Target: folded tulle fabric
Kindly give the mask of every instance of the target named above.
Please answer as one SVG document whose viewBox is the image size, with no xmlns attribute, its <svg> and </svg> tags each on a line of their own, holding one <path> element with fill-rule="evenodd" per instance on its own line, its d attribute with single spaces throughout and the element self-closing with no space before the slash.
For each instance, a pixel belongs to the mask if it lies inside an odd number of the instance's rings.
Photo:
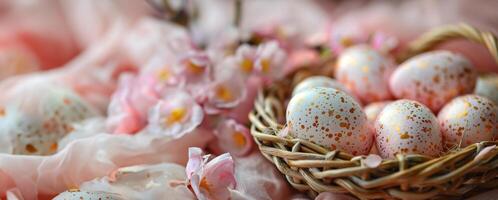
<svg viewBox="0 0 498 200">
<path fill-rule="evenodd" d="M 163 163 L 154 165 L 140 165 L 120 168 L 106 176 L 82 183 L 79 188 L 81 191 L 92 192 L 103 192 L 119 196 L 123 199 L 174 199 L 207 199 L 208 197 L 197 194 L 195 189 L 188 189 L 196 186 L 189 186 L 189 176 L 185 173 L 191 171 L 188 164 L 186 169 L 182 166 L 170 163 Z M 211 194 L 216 195 L 228 195 L 226 196 L 217 196 L 220 198 L 224 197 L 234 199 L 288 199 L 294 194 L 280 176 L 281 176 L 259 153 L 255 153 L 248 157 L 240 158 L 236 158 L 230 163 L 234 167 L 232 174 L 234 179 L 231 188 L 227 190 L 225 194 L 213 191 Z M 210 173 L 218 173 L 225 174 L 219 177 L 227 177 L 226 173 L 221 172 L 219 166 L 214 168 L 210 168 L 209 163 L 214 162 L 211 166 L 229 164 L 224 156 L 220 156 L 208 162 L 204 169 Z M 209 183 L 211 189 L 224 181 Z M 66 194 L 57 196 L 61 199 Z M 201 186 L 199 189 L 203 189 L 202 184 L 207 184 L 201 182 Z M 215 171 L 209 172 L 210 169 L 216 169 Z"/>
<path fill-rule="evenodd" d="M 55 154 L 48 156 L 29 156 L 0 154 L 0 193 L 5 193 L 9 188 L 18 187 L 25 199 L 34 199 L 39 195 L 55 195 L 67 189 L 78 187 L 82 182 L 107 175 L 120 167 L 149 163 L 172 162 L 184 165 L 186 163 L 188 146 L 194 146 L 205 147 L 213 135 L 207 131 L 197 130 L 181 138 L 175 139 L 164 137 L 155 137 L 145 133 L 132 136 L 126 135 L 113 135 L 104 133 L 99 130 L 103 125 L 92 124 L 84 127 L 93 126 L 96 130 L 76 130 L 75 134 L 89 132 L 96 132 L 101 133 L 85 138 L 77 138 Z M 102 120 L 94 120 L 93 123 L 103 123 Z"/>
</svg>

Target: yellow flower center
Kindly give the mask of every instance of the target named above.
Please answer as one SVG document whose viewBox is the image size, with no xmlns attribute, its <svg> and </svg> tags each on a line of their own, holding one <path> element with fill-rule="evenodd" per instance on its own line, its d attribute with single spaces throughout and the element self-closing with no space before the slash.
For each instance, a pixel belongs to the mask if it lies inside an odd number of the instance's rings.
<svg viewBox="0 0 498 200">
<path fill-rule="evenodd" d="M 187 69 L 191 72 L 195 74 L 199 74 L 203 72 L 204 71 L 204 67 L 198 65 L 190 61 L 187 64 Z"/>
<path fill-rule="evenodd" d="M 268 73 L 270 70 L 270 65 L 271 63 L 269 59 L 263 59 L 262 61 L 261 59 L 261 64 L 263 73 Z"/>
<path fill-rule="evenodd" d="M 244 72 L 249 73 L 253 70 L 253 64 L 252 60 L 248 59 L 243 59 L 241 63 L 240 64 L 241 69 L 242 69 Z"/>
<path fill-rule="evenodd" d="M 243 134 L 244 133 L 239 132 L 235 132 L 232 136 L 232 138 L 234 141 L 237 147 L 242 147 L 246 144 L 246 140 Z"/>
<path fill-rule="evenodd" d="M 233 98 L 232 92 L 226 87 L 222 85 L 221 85 L 217 87 L 216 92 L 216 96 L 220 99 L 224 101 L 231 101 Z"/>
<path fill-rule="evenodd" d="M 199 188 L 201 188 L 207 191 L 209 195 L 210 194 L 211 194 L 210 184 L 209 183 L 205 177 L 203 177 L 200 182 L 199 184 Z"/>
<path fill-rule="evenodd" d="M 183 108 L 176 108 L 172 110 L 169 116 L 166 120 L 166 124 L 170 125 L 174 123 L 176 123 L 180 121 L 184 118 L 186 114 L 186 110 Z"/>
<path fill-rule="evenodd" d="M 340 39 L 340 44 L 345 47 L 348 47 L 353 45 L 353 40 L 352 42 L 351 38 L 347 37 L 344 37 Z"/>
<path fill-rule="evenodd" d="M 169 71 L 165 69 L 164 69 L 160 71 L 159 70 L 158 76 L 159 80 L 164 81 L 168 80 L 171 75 Z"/>
</svg>

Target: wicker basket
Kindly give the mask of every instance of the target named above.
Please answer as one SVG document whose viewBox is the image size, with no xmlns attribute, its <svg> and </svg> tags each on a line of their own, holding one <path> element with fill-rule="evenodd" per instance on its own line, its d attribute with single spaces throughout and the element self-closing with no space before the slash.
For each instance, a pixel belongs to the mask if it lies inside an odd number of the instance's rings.
<svg viewBox="0 0 498 200">
<path fill-rule="evenodd" d="M 498 142 L 487 141 L 474 144 L 462 149 L 456 150 L 438 158 L 431 158 L 421 155 L 397 155 L 396 159 L 384 159 L 378 167 L 372 168 L 367 167 L 364 163 L 365 156 L 353 156 L 345 152 L 329 150 L 305 140 L 294 138 L 282 138 L 275 135 L 284 126 L 280 123 L 285 120 L 285 102 L 290 95 L 292 87 L 302 79 L 313 74 L 324 74 L 327 70 L 319 72 L 301 70 L 283 80 L 260 92 L 255 102 L 255 107 L 249 116 L 251 123 L 251 132 L 262 154 L 275 165 L 293 187 L 299 191 L 307 193 L 310 197 L 314 197 L 321 192 L 329 192 L 351 194 L 361 199 L 445 199 L 458 198 L 491 188 L 498 188 Z M 482 32 L 463 24 L 443 27 L 431 31 L 423 35 L 417 40 L 410 44 L 406 51 L 398 57 L 400 61 L 429 49 L 443 41 L 455 38 L 464 38 L 485 45 L 498 63 L 498 50 L 495 36 L 487 32 Z M 486 147 L 486 152 L 478 155 Z"/>
</svg>

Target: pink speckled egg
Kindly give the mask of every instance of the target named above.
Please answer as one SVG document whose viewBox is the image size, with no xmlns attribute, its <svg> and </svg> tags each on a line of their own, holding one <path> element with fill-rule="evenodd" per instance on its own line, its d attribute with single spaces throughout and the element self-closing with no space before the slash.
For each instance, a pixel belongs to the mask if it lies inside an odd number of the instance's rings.
<svg viewBox="0 0 498 200">
<path fill-rule="evenodd" d="M 333 150 L 337 149 L 348 152 L 354 155 L 359 155 L 368 153 L 373 142 L 373 134 L 368 131 L 367 119 L 360 106 L 352 97 L 341 91 L 331 88 L 318 87 L 296 94 L 289 102 L 286 115 L 287 119 L 287 125 L 289 129 L 289 135 L 298 138 L 310 141 Z"/>
<path fill-rule="evenodd" d="M 391 58 L 366 45 L 357 45 L 359 46 L 354 46 L 347 49 L 339 56 L 335 72 L 336 79 L 343 84 L 364 103 L 367 103 L 391 99 L 392 96 L 389 89 L 389 77 L 394 70 L 395 66 Z"/>
<path fill-rule="evenodd" d="M 498 123 L 496 115 L 498 110 L 497 106 L 490 100 L 484 97 L 473 95 L 466 95 L 455 98 L 442 108 L 438 115 L 438 118 L 444 138 L 445 144 L 450 147 L 455 146 L 465 147 L 471 144 L 483 141 L 488 141 L 492 140 L 494 135 L 498 134 L 498 131 L 495 125 Z"/>
<path fill-rule="evenodd" d="M 472 93 L 477 79 L 477 74 L 471 63 L 465 58 L 459 55 L 446 51 L 434 51 L 422 54 L 405 61 L 392 75 L 390 81 L 390 87 L 394 96 L 401 99 L 408 99 L 415 100 L 424 104 L 435 112 L 439 111 L 441 107 L 455 97 L 463 94 Z"/>
<path fill-rule="evenodd" d="M 415 101 L 407 100 L 398 100 L 386 106 L 378 116 L 375 123 L 376 137 L 376 142 L 380 155 L 385 158 L 392 158 L 399 153 L 408 154 L 412 153 L 425 155 L 435 157 L 439 155 L 443 149 L 443 143 L 438 122 L 433 113 L 425 106 Z"/>
</svg>

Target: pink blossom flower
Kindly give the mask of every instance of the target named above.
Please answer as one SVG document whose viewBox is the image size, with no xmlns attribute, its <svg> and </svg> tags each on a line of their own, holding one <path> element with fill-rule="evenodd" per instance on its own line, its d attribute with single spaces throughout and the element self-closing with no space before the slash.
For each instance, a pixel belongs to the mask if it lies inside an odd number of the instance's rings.
<svg viewBox="0 0 498 200">
<path fill-rule="evenodd" d="M 284 66 L 286 57 L 286 53 L 281 49 L 276 41 L 272 41 L 261 44 L 257 49 L 256 54 L 257 59 L 255 63 L 255 67 L 259 74 L 270 78 L 277 79 L 283 76 L 282 70 Z"/>
<path fill-rule="evenodd" d="M 237 70 L 233 68 L 230 64 L 232 62 L 225 62 L 216 66 L 215 73 L 214 81 L 207 86 L 203 92 L 205 96 L 204 108 L 207 114 L 217 114 L 221 112 L 226 109 L 233 108 L 238 105 L 243 101 L 244 101 L 247 95 L 247 91 L 245 87 L 245 77 Z"/>
<path fill-rule="evenodd" d="M 287 50 L 290 50 L 293 46 L 297 45 L 302 41 L 299 37 L 301 36 L 297 30 L 297 26 L 291 24 L 284 20 L 285 21 L 275 21 L 268 23 L 270 24 L 263 25 L 257 28 L 254 32 L 255 36 L 261 38 L 265 41 L 271 41 L 271 40 L 275 41 L 282 47 Z"/>
<path fill-rule="evenodd" d="M 206 82 L 211 80 L 211 69 L 212 65 L 208 55 L 203 52 L 194 50 L 190 50 L 179 58 L 179 62 L 176 66 L 178 71 L 180 75 L 186 77 L 187 84 L 194 85 L 199 84 L 203 84 Z"/>
<path fill-rule="evenodd" d="M 230 189 L 234 189 L 236 186 L 236 182 L 234 174 L 234 162 L 230 154 L 226 153 L 219 156 L 209 161 L 208 160 L 208 156 L 202 156 L 202 149 L 195 147 L 191 147 L 189 150 L 189 160 L 186 167 L 186 174 L 193 191 L 198 199 L 203 200 L 209 200 L 218 199 L 216 200 L 230 199 Z"/>
<path fill-rule="evenodd" d="M 148 109 L 159 100 L 159 95 L 155 88 L 156 85 L 154 80 L 146 77 L 133 77 L 133 75 L 125 74 L 120 77 L 118 88 L 111 98 L 111 101 L 108 108 L 108 112 L 107 127 L 114 133 L 124 133 L 128 134 L 135 133 L 142 129 L 146 124 L 146 117 Z"/>
<path fill-rule="evenodd" d="M 344 26 L 341 24 L 339 24 L 331 31 L 329 40 L 331 49 L 334 53 L 339 54 L 345 49 L 351 46 L 362 43 L 368 43 L 374 48 L 382 52 L 387 53 L 395 49 L 398 45 L 398 40 L 393 36 L 379 31 L 375 32 L 366 32 L 359 27 L 350 25 Z"/>
<path fill-rule="evenodd" d="M 179 86 L 183 85 L 185 81 L 179 74 L 178 70 L 174 67 L 176 63 L 177 56 L 172 50 L 167 48 L 164 48 L 159 50 L 149 59 L 145 65 L 140 71 L 140 76 L 147 76 L 155 79 L 159 85 L 166 86 Z"/>
<path fill-rule="evenodd" d="M 166 135 L 174 138 L 178 138 L 192 131 L 202 123 L 204 115 L 201 106 L 196 103 L 191 95 L 185 91 L 180 89 L 169 89 L 166 94 L 162 98 L 162 100 L 158 101 L 154 107 L 150 109 L 148 120 L 148 127 L 147 129 L 148 133 L 156 135 Z"/>
<path fill-rule="evenodd" d="M 228 152 L 231 154 L 238 156 L 244 156 L 248 154 L 252 148 L 253 144 L 253 140 L 248 128 L 232 119 L 226 119 L 220 123 L 214 132 L 217 139 L 217 145 L 222 152 Z"/>
<path fill-rule="evenodd" d="M 256 49 L 247 44 L 243 44 L 237 48 L 236 52 L 234 56 L 235 61 L 235 65 L 244 75 L 248 75 L 252 74 L 255 70 L 254 63 L 255 63 L 256 55 Z"/>
<path fill-rule="evenodd" d="M 358 28 L 353 27 L 349 27 L 349 29 L 334 29 L 331 31 L 329 40 L 331 49 L 335 54 L 339 54 L 345 49 L 353 45 L 367 42 L 368 38 L 368 35 L 357 30 Z"/>
<path fill-rule="evenodd" d="M 262 79 L 261 77 L 254 76 L 248 78 L 245 83 L 245 87 L 247 91 L 247 94 L 244 100 L 237 105 L 236 109 L 232 109 L 226 113 L 226 116 L 235 120 L 240 123 L 244 124 L 248 124 L 249 122 L 248 115 L 252 110 L 254 106 L 254 102 L 257 96 L 258 92 L 259 89 L 262 88 L 263 84 Z"/>
</svg>

